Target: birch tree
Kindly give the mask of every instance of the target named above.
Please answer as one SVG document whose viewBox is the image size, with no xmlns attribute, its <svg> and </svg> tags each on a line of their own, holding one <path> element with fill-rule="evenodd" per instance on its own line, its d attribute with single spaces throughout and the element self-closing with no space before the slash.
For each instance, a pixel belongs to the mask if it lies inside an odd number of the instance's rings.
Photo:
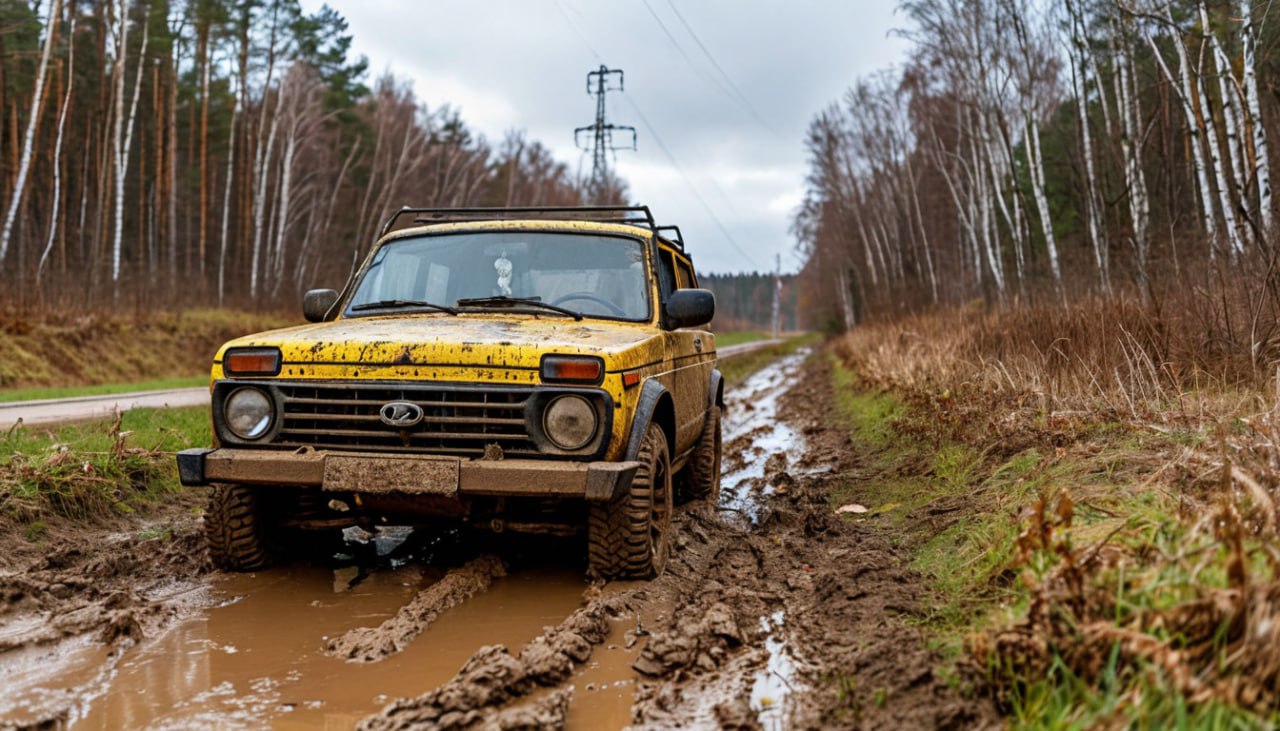
<svg viewBox="0 0 1280 731">
<path fill-rule="evenodd" d="M 21 157 L 16 178 L 0 235 L 0 271 L 6 258 L 18 212 L 25 194 L 26 184 L 31 165 L 36 134 L 44 98 L 44 90 L 47 71 L 61 6 L 60 0 L 51 0 L 49 6 L 45 23 L 44 38 L 26 129 L 23 138 Z"/>
<path fill-rule="evenodd" d="M 59 112 L 52 167 L 53 177 L 52 193 L 53 197 L 50 214 L 49 232 L 46 245 L 41 255 L 37 266 L 36 279 L 39 283 L 57 237 L 62 191 L 61 168 L 63 144 L 67 118 L 73 96 L 75 73 L 70 73 L 63 100 Z M 70 22 L 68 33 L 69 38 L 67 68 L 74 71 L 75 47 L 75 30 L 76 20 L 74 15 Z M 0 256 L 0 262 L 4 257 Z"/>
</svg>

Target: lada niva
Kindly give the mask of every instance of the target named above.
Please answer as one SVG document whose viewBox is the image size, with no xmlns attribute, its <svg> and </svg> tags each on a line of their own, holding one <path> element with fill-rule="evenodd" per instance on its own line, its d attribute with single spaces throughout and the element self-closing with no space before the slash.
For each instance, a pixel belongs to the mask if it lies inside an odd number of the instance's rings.
<svg viewBox="0 0 1280 731">
<path fill-rule="evenodd" d="M 389 218 L 368 257 L 342 290 L 316 289 L 304 295 L 303 314 L 312 324 L 250 335 L 227 343 L 215 355 L 211 376 L 214 445 L 178 454 L 182 484 L 212 487 L 204 519 L 210 556 L 220 569 L 250 571 L 269 565 L 274 550 L 313 531 L 385 524 L 459 525 L 490 530 L 586 536 L 589 574 L 604 578 L 646 578 L 660 573 L 669 555 L 673 500 L 716 500 L 719 488 L 723 389 L 710 323 L 715 296 L 697 285 L 695 270 L 678 228 L 657 226 L 647 206 L 486 209 L 402 209 Z"/>
</svg>

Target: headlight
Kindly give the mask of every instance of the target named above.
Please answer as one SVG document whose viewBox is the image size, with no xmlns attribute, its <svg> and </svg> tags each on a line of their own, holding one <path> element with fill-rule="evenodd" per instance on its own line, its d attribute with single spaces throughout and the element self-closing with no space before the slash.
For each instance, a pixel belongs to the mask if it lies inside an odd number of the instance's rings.
<svg viewBox="0 0 1280 731">
<path fill-rule="evenodd" d="M 550 441 L 559 448 L 568 451 L 580 449 L 589 443 L 595 435 L 598 423 L 598 417 L 595 409 L 586 398 L 576 395 L 561 395 L 550 401 L 543 414 L 543 430 Z"/>
<path fill-rule="evenodd" d="M 259 388 L 245 387 L 233 391 L 227 398 L 224 405 L 224 420 L 227 427 L 236 437 L 246 440 L 253 440 L 262 437 L 270 428 L 274 413 L 273 400 Z"/>
</svg>

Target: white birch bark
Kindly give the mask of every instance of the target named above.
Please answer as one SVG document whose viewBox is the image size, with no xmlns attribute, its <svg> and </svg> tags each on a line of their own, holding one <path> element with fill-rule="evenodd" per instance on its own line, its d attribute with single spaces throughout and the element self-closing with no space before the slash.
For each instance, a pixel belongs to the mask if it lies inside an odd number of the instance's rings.
<svg viewBox="0 0 1280 731">
<path fill-rule="evenodd" d="M 275 247 L 272 270 L 273 280 L 272 286 L 273 294 L 277 291 L 283 275 L 283 266 L 286 243 L 285 238 L 288 226 L 293 193 L 292 186 L 294 157 L 297 147 L 296 127 L 287 134 L 284 152 L 282 156 L 279 198 L 279 210 L 276 222 Z"/>
<path fill-rule="evenodd" d="M 1208 151 L 1208 163 L 1216 184 L 1219 208 L 1228 240 L 1230 253 L 1233 259 L 1239 256 L 1244 250 L 1237 219 L 1230 197 L 1230 189 L 1225 166 L 1222 160 L 1219 146 L 1220 140 L 1216 122 L 1209 106 L 1208 95 L 1201 76 L 1197 76 L 1194 81 L 1198 91 L 1192 98 L 1199 108 L 1199 115 L 1203 119 L 1204 141 Z M 1186 56 L 1186 51 L 1181 38 L 1175 38 L 1176 46 L 1184 60 Z M 1188 68 L 1187 75 L 1191 81 L 1191 73 Z"/>
<path fill-rule="evenodd" d="M 1002 0 L 1002 10 L 1012 23 L 1018 43 L 1022 68 L 1022 86 L 1019 93 L 1023 122 L 1022 139 L 1028 166 L 1032 195 L 1046 248 L 1046 253 L 1056 288 L 1060 294 L 1064 294 L 1059 258 L 1046 191 L 1044 165 L 1040 147 L 1039 119 L 1041 112 L 1040 106 L 1039 85 L 1042 72 L 1040 65 L 1044 60 L 1033 51 L 1031 38 L 1027 28 L 1026 6 L 1007 0 Z"/>
<path fill-rule="evenodd" d="M 253 209 L 253 237 L 251 255 L 250 297 L 256 299 L 259 285 L 260 265 L 267 194 L 270 181 L 270 168 L 267 163 L 271 158 L 279 127 L 279 114 L 274 114 L 265 146 L 261 147 L 260 163 L 254 186 Z M 263 115 L 267 114 L 264 101 Z"/>
<path fill-rule="evenodd" d="M 47 70 L 61 5 L 60 0 L 51 0 L 46 18 L 44 40 L 29 112 L 28 124 L 24 133 L 19 165 L 0 237 L 0 270 L 7 255 L 18 211 L 25 193 L 26 184 L 32 161 L 35 136 L 43 103 Z"/>
<path fill-rule="evenodd" d="M 1073 2 L 1067 3 L 1071 26 L 1070 60 L 1073 89 L 1076 100 L 1077 119 L 1081 135 L 1081 149 L 1086 175 L 1086 219 L 1101 287 L 1104 292 L 1110 292 L 1109 259 L 1104 229 L 1101 219 L 1102 213 L 1100 196 L 1092 149 L 1092 139 L 1088 114 L 1088 80 L 1086 76 L 1088 65 L 1088 50 L 1086 45 L 1084 23 Z"/>
<path fill-rule="evenodd" d="M 235 95 L 236 100 L 230 124 L 227 162 L 220 237 L 218 268 L 218 301 L 220 307 L 224 305 L 225 287 L 225 269 L 230 223 L 229 219 L 234 178 L 235 145 L 237 126 L 241 113 L 242 92 Z"/>
<path fill-rule="evenodd" d="M 60 111 L 52 164 L 53 176 L 53 197 L 51 205 L 49 233 L 46 244 L 38 263 L 36 274 L 36 283 L 40 282 L 45 267 L 53 249 L 57 234 L 62 192 L 61 163 L 65 126 L 74 87 L 75 15 L 70 20 L 68 35 L 69 39 L 67 70 L 68 81 Z M 55 6 L 59 0 L 54 0 Z"/>
<path fill-rule="evenodd" d="M 939 301 L 939 287 L 927 230 L 921 210 L 918 187 L 910 160 L 912 155 L 908 154 L 904 156 L 905 171 L 910 188 L 910 198 L 914 211 L 915 221 L 914 225 L 918 226 L 924 260 L 926 265 L 926 270 L 931 292 L 932 300 L 935 304 Z"/>
<path fill-rule="evenodd" d="M 117 116 L 116 125 L 116 149 L 115 214 L 112 250 L 112 284 L 119 284 L 122 254 L 125 185 L 130 151 L 143 75 L 143 67 L 149 39 L 149 22 L 143 22 L 143 36 L 139 52 L 139 59 L 129 114 L 121 136 L 121 118 Z M 128 18 L 127 13 L 128 0 L 121 0 L 121 37 L 118 63 L 120 69 L 117 90 L 122 96 L 124 88 L 124 72 L 126 59 Z M 117 115 L 123 110 L 123 96 L 117 98 Z"/>
<path fill-rule="evenodd" d="M 1128 205 L 1132 229 L 1131 245 L 1134 250 L 1137 277 L 1144 293 L 1148 284 L 1148 258 L 1149 198 L 1143 169 L 1140 101 L 1136 91 L 1131 37 L 1123 21 L 1113 25 L 1114 82 L 1116 91 L 1117 109 L 1121 125 L 1121 147 Z"/>
<path fill-rule="evenodd" d="M 1244 160 L 1247 152 L 1243 149 L 1243 126 L 1244 112 L 1232 73 L 1230 63 L 1216 35 L 1211 31 L 1206 4 L 1201 0 L 1199 8 L 1203 32 L 1211 48 L 1222 107 L 1224 143 L 1228 153 L 1232 186 L 1230 190 L 1235 197 L 1234 205 L 1247 206 L 1248 198 Z M 1238 232 L 1243 244 L 1252 243 L 1247 226 L 1240 226 Z"/>
<path fill-rule="evenodd" d="M 1180 101 L 1191 142 L 1192 162 L 1196 177 L 1204 229 L 1211 260 L 1220 252 L 1219 232 L 1213 194 L 1207 173 L 1202 145 L 1203 133 L 1199 123 L 1199 119 L 1191 101 L 1193 97 L 1186 52 L 1180 38 L 1173 38 L 1173 44 L 1179 56 L 1179 74 L 1175 76 L 1165 61 L 1153 36 L 1148 35 L 1147 40 L 1153 51 L 1153 55 L 1169 83 L 1173 85 Z"/>
<path fill-rule="evenodd" d="M 847 277 L 844 266 L 840 266 L 837 271 L 838 286 L 840 293 L 843 317 L 846 331 L 851 330 L 855 324 L 855 316 L 853 307 L 849 297 L 849 289 L 847 281 Z"/>
<path fill-rule="evenodd" d="M 1269 246 L 1273 228 L 1273 217 L 1269 157 L 1266 131 L 1262 120 L 1256 72 L 1255 45 L 1256 41 L 1252 18 L 1252 0 L 1240 0 L 1239 10 L 1243 23 L 1241 31 L 1243 48 L 1243 73 L 1248 123 L 1252 133 L 1253 173 L 1258 195 L 1259 220 L 1264 240 Z"/>
</svg>

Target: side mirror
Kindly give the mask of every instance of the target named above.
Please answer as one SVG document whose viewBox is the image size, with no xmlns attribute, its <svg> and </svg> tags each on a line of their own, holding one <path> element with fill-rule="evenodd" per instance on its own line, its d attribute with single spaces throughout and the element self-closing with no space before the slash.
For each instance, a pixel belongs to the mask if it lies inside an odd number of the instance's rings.
<svg viewBox="0 0 1280 731">
<path fill-rule="evenodd" d="M 669 325 L 673 328 L 680 328 L 704 325 L 711 321 L 715 312 L 715 296 L 711 291 L 704 289 L 678 289 L 670 295 L 665 307 L 665 312 Z"/>
<path fill-rule="evenodd" d="M 338 299 L 338 293 L 332 289 L 315 289 L 305 292 L 303 299 L 303 313 L 308 322 L 323 322 L 326 316 Z"/>
</svg>

